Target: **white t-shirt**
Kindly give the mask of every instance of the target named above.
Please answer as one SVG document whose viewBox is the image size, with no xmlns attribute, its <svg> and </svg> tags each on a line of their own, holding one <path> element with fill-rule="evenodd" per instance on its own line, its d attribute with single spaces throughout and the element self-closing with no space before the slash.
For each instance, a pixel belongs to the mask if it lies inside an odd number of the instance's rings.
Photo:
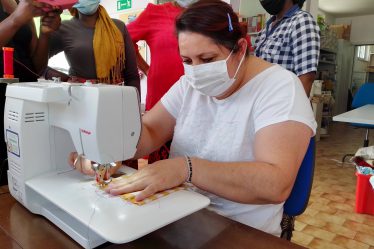
<svg viewBox="0 0 374 249">
<path fill-rule="evenodd" d="M 273 124 L 289 120 L 294 120 L 306 124 L 315 132 L 316 124 L 311 106 L 302 85 L 297 76 L 277 65 L 273 65 L 259 74 L 248 82 L 238 91 L 226 99 L 221 100 L 201 94 L 195 90 L 184 80 L 184 75 L 161 99 L 163 105 L 176 120 L 173 139 L 170 152 L 170 158 L 187 155 L 214 161 L 224 162 L 247 161 L 254 161 L 253 146 L 256 132 L 262 128 Z M 197 189 L 197 191 L 209 197 L 211 201 L 210 209 L 224 216 L 274 235 L 279 236 L 281 232 L 280 224 L 283 212 L 283 204 L 255 205 L 236 203 L 207 192 Z"/>
</svg>

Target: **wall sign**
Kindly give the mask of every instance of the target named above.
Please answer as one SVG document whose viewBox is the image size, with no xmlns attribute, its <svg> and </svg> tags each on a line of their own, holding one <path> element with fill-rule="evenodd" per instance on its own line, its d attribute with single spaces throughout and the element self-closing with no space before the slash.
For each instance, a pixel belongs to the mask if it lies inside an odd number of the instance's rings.
<svg viewBox="0 0 374 249">
<path fill-rule="evenodd" d="M 129 9 L 132 7 L 132 0 L 118 0 L 117 3 L 117 11 Z"/>
</svg>

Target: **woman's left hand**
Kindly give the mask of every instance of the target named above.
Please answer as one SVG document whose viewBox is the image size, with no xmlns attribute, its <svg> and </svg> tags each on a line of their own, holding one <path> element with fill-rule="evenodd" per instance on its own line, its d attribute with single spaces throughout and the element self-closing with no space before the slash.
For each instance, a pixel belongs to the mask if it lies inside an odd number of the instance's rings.
<svg viewBox="0 0 374 249">
<path fill-rule="evenodd" d="M 55 31 L 59 29 L 61 22 L 60 14 L 63 12 L 59 9 L 55 9 L 55 10 L 49 12 L 44 16 L 42 17 L 41 21 L 41 25 L 40 29 L 41 33 L 46 34 L 48 34 Z"/>
<path fill-rule="evenodd" d="M 141 169 L 137 172 L 127 178 L 123 178 L 116 181 L 112 181 L 108 186 L 105 191 L 113 195 L 117 195 L 139 191 L 142 191 L 135 197 L 136 201 L 140 201 L 158 192 L 178 186 L 185 182 L 187 177 L 187 173 L 186 161 L 182 156 L 177 158 L 169 159 L 158 161 L 148 166 Z"/>
</svg>

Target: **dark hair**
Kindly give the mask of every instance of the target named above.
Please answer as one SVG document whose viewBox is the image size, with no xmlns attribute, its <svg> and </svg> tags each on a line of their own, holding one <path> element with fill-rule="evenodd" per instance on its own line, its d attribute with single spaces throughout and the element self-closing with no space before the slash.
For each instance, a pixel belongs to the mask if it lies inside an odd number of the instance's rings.
<svg viewBox="0 0 374 249">
<path fill-rule="evenodd" d="M 234 12 L 230 5 L 220 0 L 201 0 L 189 6 L 176 20 L 176 31 L 178 35 L 181 32 L 187 31 L 201 34 L 210 38 L 216 43 L 223 46 L 228 49 L 233 51 L 234 53 L 238 51 L 238 47 L 237 44 L 240 38 L 244 38 L 246 34 L 242 30 L 239 23 L 238 17 Z"/>
<path fill-rule="evenodd" d="M 293 4 L 298 4 L 299 7 L 302 8 L 304 4 L 305 0 L 293 0 Z"/>
</svg>

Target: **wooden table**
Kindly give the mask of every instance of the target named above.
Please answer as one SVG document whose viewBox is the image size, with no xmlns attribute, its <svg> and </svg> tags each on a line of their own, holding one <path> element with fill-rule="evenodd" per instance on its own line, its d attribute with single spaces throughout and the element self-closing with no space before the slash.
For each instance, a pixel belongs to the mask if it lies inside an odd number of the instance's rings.
<svg viewBox="0 0 374 249">
<path fill-rule="evenodd" d="M 271 248 L 288 249 L 302 249 L 302 247 L 231 220 L 204 209 L 203 209 L 141 238 L 130 243 L 120 245 L 107 243 L 97 248 L 146 249 L 144 248 L 161 249 L 249 249 L 267 249 Z M 81 248 L 78 244 L 45 218 L 31 213 L 19 203 L 10 195 L 6 186 L 0 187 L 0 247 L 3 249 L 19 249 L 23 248 L 32 249 L 59 249 L 66 248 L 70 249 Z"/>
<path fill-rule="evenodd" d="M 374 105 L 367 105 L 360 107 L 350 111 L 344 113 L 333 117 L 333 120 L 336 121 L 343 122 L 356 123 L 368 125 L 374 125 Z"/>
</svg>

